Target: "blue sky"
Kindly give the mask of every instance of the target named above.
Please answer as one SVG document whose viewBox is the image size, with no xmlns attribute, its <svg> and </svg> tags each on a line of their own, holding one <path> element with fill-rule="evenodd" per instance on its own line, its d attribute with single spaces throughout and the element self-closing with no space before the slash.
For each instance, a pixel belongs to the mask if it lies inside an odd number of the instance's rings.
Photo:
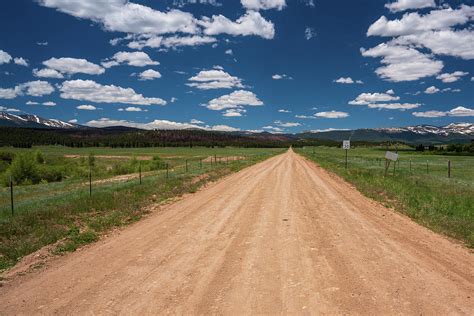
<svg viewBox="0 0 474 316">
<path fill-rule="evenodd" d="M 127 125 L 148 128 L 186 128 L 196 126 L 212 130 L 246 130 L 278 132 L 396 126 L 419 124 L 445 125 L 454 122 L 474 122 L 474 1 L 402 0 L 393 1 L 367 0 L 354 1 L 304 0 L 133 0 L 96 1 L 92 0 L 16 0 L 2 2 L 0 13 L 0 108 L 13 114 L 30 113 L 91 126 Z"/>
</svg>

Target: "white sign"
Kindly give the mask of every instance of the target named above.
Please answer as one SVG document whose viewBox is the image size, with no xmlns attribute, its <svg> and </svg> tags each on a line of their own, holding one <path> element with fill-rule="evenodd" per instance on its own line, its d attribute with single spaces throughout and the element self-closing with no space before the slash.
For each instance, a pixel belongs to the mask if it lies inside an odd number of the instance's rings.
<svg viewBox="0 0 474 316">
<path fill-rule="evenodd" d="M 350 140 L 343 140 L 343 149 L 347 150 L 350 149 Z"/>
<path fill-rule="evenodd" d="M 398 154 L 393 152 L 387 151 L 385 155 L 385 158 L 392 161 L 397 161 L 398 159 Z"/>
</svg>

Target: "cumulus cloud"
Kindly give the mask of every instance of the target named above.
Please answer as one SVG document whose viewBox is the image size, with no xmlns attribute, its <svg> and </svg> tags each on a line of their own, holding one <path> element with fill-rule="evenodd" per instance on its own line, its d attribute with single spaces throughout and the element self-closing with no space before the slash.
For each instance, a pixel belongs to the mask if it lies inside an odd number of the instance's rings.
<svg viewBox="0 0 474 316">
<path fill-rule="evenodd" d="M 444 73 L 437 76 L 436 78 L 440 80 L 445 83 L 450 83 L 458 81 L 462 77 L 468 75 L 468 73 L 466 72 L 460 71 L 456 71 L 452 73 Z"/>
<path fill-rule="evenodd" d="M 12 61 L 12 56 L 6 52 L 2 50 L 0 50 L 0 65 L 3 64 L 10 63 L 11 59 Z"/>
<path fill-rule="evenodd" d="M 257 98 L 257 97 L 253 92 L 242 90 L 238 90 L 231 93 L 211 100 L 206 106 L 208 109 L 217 111 L 231 109 L 242 108 L 245 106 L 262 106 L 263 102 Z"/>
<path fill-rule="evenodd" d="M 412 9 L 421 9 L 425 8 L 436 7 L 435 1 L 433 0 L 398 0 L 390 3 L 388 3 L 384 6 L 387 8 L 392 12 L 399 12 Z"/>
<path fill-rule="evenodd" d="M 41 103 L 46 106 L 52 107 L 58 105 L 54 102 L 52 101 L 49 101 Z"/>
<path fill-rule="evenodd" d="M 284 0 L 241 0 L 243 7 L 249 10 L 264 10 L 273 9 L 282 10 L 286 5 L 286 1 Z"/>
<path fill-rule="evenodd" d="M 418 79 L 435 75 L 439 73 L 443 69 L 444 65 L 442 61 L 434 60 L 431 56 L 424 54 L 413 48 L 405 46 L 397 45 L 390 43 L 382 43 L 375 47 L 367 50 L 361 48 L 361 52 L 364 57 L 382 58 L 381 62 L 386 65 L 376 69 L 376 74 L 380 77 L 389 81 L 397 82 L 404 81 L 413 81 Z"/>
<path fill-rule="evenodd" d="M 439 90 L 438 88 L 434 86 L 431 86 L 427 88 L 426 89 L 424 92 L 424 93 L 429 94 L 434 94 L 440 92 L 440 88 Z"/>
<path fill-rule="evenodd" d="M 218 40 L 216 38 L 209 36 L 194 35 L 192 36 L 168 36 L 170 37 L 144 35 L 141 39 L 134 40 L 128 44 L 128 47 L 132 49 L 141 49 L 145 47 L 156 48 L 176 48 L 186 46 L 196 46 L 214 43 Z"/>
<path fill-rule="evenodd" d="M 49 78 L 60 79 L 64 78 L 64 75 L 58 71 L 53 69 L 45 68 L 40 70 L 35 68 L 34 70 L 33 68 L 33 74 L 35 77 L 44 78 Z"/>
<path fill-rule="evenodd" d="M 418 108 L 421 104 L 417 103 L 376 103 L 374 104 L 368 104 L 369 109 L 370 108 L 384 109 L 393 110 L 403 110 L 401 111 Z"/>
<path fill-rule="evenodd" d="M 204 124 L 204 122 L 200 120 L 196 119 L 191 119 L 190 122 L 192 124 Z"/>
<path fill-rule="evenodd" d="M 51 58 L 43 62 L 43 65 L 47 67 L 48 70 L 41 70 L 36 72 L 36 74 L 50 74 L 54 76 L 54 74 L 51 70 L 67 75 L 71 75 L 79 73 L 93 75 L 99 75 L 104 73 L 105 69 L 95 64 L 90 62 L 85 59 L 80 59 L 74 58 L 64 57 L 62 58 Z M 58 76 L 56 73 L 56 79 Z"/>
<path fill-rule="evenodd" d="M 116 120 L 108 118 L 101 118 L 97 120 L 92 120 L 86 123 L 87 126 L 96 127 L 124 126 L 137 128 L 150 130 L 157 129 L 169 130 L 182 129 L 192 129 L 190 128 L 202 129 L 212 131 L 237 131 L 240 129 L 225 125 L 204 126 L 190 123 L 185 123 L 177 122 L 166 120 L 156 120 L 146 123 L 139 123 L 131 121 L 123 120 Z"/>
<path fill-rule="evenodd" d="M 340 111 L 336 111 L 332 110 L 333 111 L 327 111 L 319 112 L 314 114 L 315 117 L 325 118 L 336 119 L 349 117 L 349 113 Z"/>
<path fill-rule="evenodd" d="M 125 88 L 113 85 L 103 85 L 91 80 L 71 80 L 63 82 L 59 89 L 61 92 L 61 97 L 65 99 L 72 99 L 82 101 L 87 101 L 99 103 L 118 103 L 140 105 L 166 105 L 166 101 L 160 98 L 149 98 L 137 93 L 131 88 Z"/>
<path fill-rule="evenodd" d="M 243 88 L 242 80 L 240 78 L 233 76 L 221 69 L 214 69 L 210 70 L 205 70 L 201 71 L 196 75 L 188 79 L 190 82 L 185 85 L 203 90 L 218 89 L 226 88 L 224 89 L 237 88 Z"/>
<path fill-rule="evenodd" d="M 276 127 L 269 125 L 270 126 L 266 126 L 262 127 L 263 129 L 268 130 L 279 133 L 284 131 L 284 129 L 277 127 Z"/>
<path fill-rule="evenodd" d="M 455 10 L 450 8 L 430 11 L 432 12 L 425 15 L 421 15 L 416 12 L 405 14 L 401 19 L 389 20 L 384 16 L 380 18 L 370 26 L 367 32 L 367 36 L 380 36 L 393 37 L 397 36 L 415 34 L 433 30 L 440 30 L 449 28 L 458 25 L 463 25 L 474 17 L 474 8 L 463 4 L 459 9 Z"/>
<path fill-rule="evenodd" d="M 274 74 L 273 76 L 272 74 L 272 79 L 276 80 L 289 79 L 289 80 L 293 79 L 292 77 L 286 74 Z"/>
<path fill-rule="evenodd" d="M 159 65 L 160 63 L 151 59 L 147 53 L 143 52 L 125 52 L 121 51 L 123 52 L 118 52 L 112 57 L 108 59 L 101 63 L 104 68 L 109 68 L 123 64 L 126 64 L 130 66 L 141 67 L 149 66 L 154 65 Z"/>
<path fill-rule="evenodd" d="M 359 84 L 363 84 L 363 81 L 359 80 L 355 80 L 355 81 L 350 77 L 341 77 L 338 79 L 334 80 L 334 82 L 342 84 L 352 84 L 356 83 Z"/>
<path fill-rule="evenodd" d="M 28 61 L 21 57 L 16 57 L 15 56 L 14 61 L 15 64 L 27 67 L 29 66 Z"/>
<path fill-rule="evenodd" d="M 291 113 L 291 111 L 286 109 L 279 109 L 278 112 L 281 113 Z"/>
<path fill-rule="evenodd" d="M 280 127 L 287 128 L 289 128 L 301 126 L 301 124 L 297 122 L 283 122 L 279 120 L 277 120 L 273 123 Z"/>
<path fill-rule="evenodd" d="M 146 81 L 147 80 L 152 80 L 157 79 L 162 77 L 161 73 L 152 69 L 148 69 L 138 74 L 140 80 Z"/>
<path fill-rule="evenodd" d="M 19 96 L 26 95 L 38 97 L 51 94 L 55 91 L 54 87 L 46 81 L 41 81 L 32 81 L 24 83 L 18 85 L 13 88 L 0 88 L 0 99 L 13 99 Z"/>
<path fill-rule="evenodd" d="M 244 36 L 253 35 L 262 37 L 266 39 L 272 39 L 275 33 L 274 24 L 271 22 L 264 19 L 258 11 L 248 11 L 234 22 L 222 15 L 213 15 L 211 18 L 205 17 L 197 23 L 204 27 L 204 34 L 212 36 L 222 34 L 227 34 L 235 36 Z"/>
<path fill-rule="evenodd" d="M 5 112 L 21 112 L 21 110 L 14 108 L 9 108 L 4 106 L 0 106 L 0 111 Z"/>
<path fill-rule="evenodd" d="M 452 109 L 448 111 L 436 111 L 416 112 L 411 113 L 416 117 L 420 117 L 431 118 L 448 116 L 457 117 L 474 117 L 474 109 L 467 108 L 462 106 L 458 106 L 458 107 Z"/>
<path fill-rule="evenodd" d="M 242 115 L 243 114 L 247 112 L 245 109 L 239 108 L 235 108 L 237 109 L 228 109 L 223 112 L 223 116 L 226 117 L 241 117 Z"/>
<path fill-rule="evenodd" d="M 385 93 L 363 93 L 359 95 L 356 99 L 349 102 L 350 105 L 367 105 L 372 104 L 376 102 L 380 102 L 397 101 L 401 98 L 393 95 L 393 90 L 390 90 Z"/>
<path fill-rule="evenodd" d="M 93 111 L 97 110 L 97 107 L 96 107 L 92 105 L 80 105 L 76 107 L 77 109 L 82 110 Z"/>
<path fill-rule="evenodd" d="M 310 27 L 306 27 L 304 32 L 304 36 L 306 40 L 309 40 L 317 36 L 317 34 L 314 28 Z"/>
</svg>

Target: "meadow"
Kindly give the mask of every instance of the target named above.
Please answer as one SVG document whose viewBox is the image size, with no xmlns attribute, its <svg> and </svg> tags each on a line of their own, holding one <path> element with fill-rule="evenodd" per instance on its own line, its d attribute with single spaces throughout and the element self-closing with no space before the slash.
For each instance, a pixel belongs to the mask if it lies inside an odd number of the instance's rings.
<svg viewBox="0 0 474 316">
<path fill-rule="evenodd" d="M 352 184 L 365 195 L 399 211 L 409 216 L 419 223 L 436 231 L 465 242 L 467 246 L 474 247 L 474 156 L 434 155 L 428 152 L 418 152 L 408 148 L 402 148 L 398 149 L 399 159 L 396 165 L 392 162 L 385 175 L 385 147 L 371 148 L 353 148 L 348 151 L 348 168 L 345 167 L 345 151 L 340 148 L 318 147 L 306 147 L 295 151 L 316 162 L 324 168 L 337 174 Z M 448 161 L 451 161 L 451 174 L 448 178 Z"/>
<path fill-rule="evenodd" d="M 2 153 L 9 152 L 14 156 L 27 155 L 33 159 L 40 153 L 41 158 L 35 162 L 35 169 L 46 167 L 61 171 L 65 176 L 60 180 L 48 182 L 44 180 L 35 185 L 28 181 L 14 185 L 14 209 L 12 214 L 9 186 L 0 187 L 0 270 L 10 267 L 23 257 L 47 245 L 54 245 L 50 251 L 57 253 L 75 250 L 79 246 L 95 241 L 101 235 L 112 229 L 135 221 L 151 211 L 148 206 L 186 193 L 195 191 L 204 184 L 284 151 L 284 149 L 222 148 L 147 148 L 125 149 L 99 148 L 70 148 L 58 146 L 47 146 L 28 149 L 2 148 Z M 7 176 L 10 171 L 8 164 L 3 169 L 3 176 Z M 93 180 L 89 183 L 89 170 Z"/>
</svg>

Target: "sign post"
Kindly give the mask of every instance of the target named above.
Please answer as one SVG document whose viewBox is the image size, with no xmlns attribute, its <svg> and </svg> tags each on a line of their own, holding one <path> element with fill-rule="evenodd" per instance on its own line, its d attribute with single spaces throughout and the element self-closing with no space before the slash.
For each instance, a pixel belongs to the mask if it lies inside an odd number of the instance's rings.
<svg viewBox="0 0 474 316">
<path fill-rule="evenodd" d="M 397 162 L 398 158 L 398 153 L 394 153 L 394 152 L 387 151 L 385 155 L 386 162 L 385 167 L 385 177 L 387 174 L 387 172 L 389 168 L 391 161 L 394 161 L 394 165 Z"/>
<path fill-rule="evenodd" d="M 348 151 L 350 148 L 350 140 L 343 140 L 343 148 L 345 151 L 345 167 L 347 170 L 348 164 Z"/>
</svg>

